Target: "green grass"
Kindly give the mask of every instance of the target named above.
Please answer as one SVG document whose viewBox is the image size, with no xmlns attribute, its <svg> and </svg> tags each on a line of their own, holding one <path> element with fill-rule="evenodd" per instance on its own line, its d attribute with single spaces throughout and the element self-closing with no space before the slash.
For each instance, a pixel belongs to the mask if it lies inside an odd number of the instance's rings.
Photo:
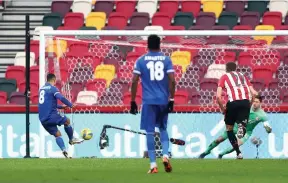
<svg viewBox="0 0 288 183">
<path fill-rule="evenodd" d="M 204 160 L 182 159 L 172 159 L 173 173 L 165 173 L 162 166 L 161 162 L 158 162 L 159 169 L 159 173 L 151 175 L 146 174 L 149 168 L 148 159 L 2 159 L 0 162 L 0 182 L 3 183 L 37 183 L 67 183 L 93 183 L 180 183 L 215 183 L 219 182 L 224 183 L 288 183 L 287 160 Z"/>
</svg>

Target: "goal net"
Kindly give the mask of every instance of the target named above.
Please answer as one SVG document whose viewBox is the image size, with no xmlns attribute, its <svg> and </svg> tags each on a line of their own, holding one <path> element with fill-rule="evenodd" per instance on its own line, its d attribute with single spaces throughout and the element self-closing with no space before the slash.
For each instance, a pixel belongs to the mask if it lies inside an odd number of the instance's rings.
<svg viewBox="0 0 288 183">
<path fill-rule="evenodd" d="M 147 52 L 146 38 L 150 34 L 158 34 L 162 37 L 161 51 L 166 55 L 171 57 L 174 66 L 177 85 L 175 97 L 175 112 L 169 116 L 169 136 L 175 138 L 182 138 L 188 144 L 184 147 L 171 146 L 172 156 L 181 158 L 186 157 L 195 157 L 205 150 L 213 135 L 218 133 L 217 129 L 225 125 L 220 121 L 223 119 L 215 100 L 218 79 L 225 73 L 225 63 L 235 61 L 238 65 L 238 70 L 246 75 L 251 81 L 256 90 L 261 92 L 264 98 L 263 107 L 268 112 L 281 112 L 282 97 L 288 88 L 287 75 L 288 77 L 287 37 L 280 31 L 271 32 L 237 31 L 164 31 L 160 32 L 128 31 L 54 31 L 41 33 L 40 50 L 40 84 L 45 84 L 45 74 L 50 73 L 55 73 L 57 78 L 57 86 L 61 93 L 78 106 L 70 111 L 65 111 L 66 115 L 71 118 L 76 134 L 84 128 L 90 128 L 94 134 L 93 139 L 82 144 L 74 149 L 74 156 L 78 157 L 85 156 L 110 157 L 142 157 L 146 147 L 145 136 L 107 128 L 107 134 L 109 138 L 109 147 L 100 151 L 99 142 L 100 133 L 104 125 L 110 125 L 135 130 L 139 129 L 141 113 L 135 116 L 129 114 L 131 77 L 135 62 L 139 57 Z M 142 101 L 142 88 L 139 82 L 136 100 L 140 107 Z M 225 91 L 222 97 L 227 101 Z M 157 143 L 159 148 L 161 152 L 161 144 Z"/>
</svg>

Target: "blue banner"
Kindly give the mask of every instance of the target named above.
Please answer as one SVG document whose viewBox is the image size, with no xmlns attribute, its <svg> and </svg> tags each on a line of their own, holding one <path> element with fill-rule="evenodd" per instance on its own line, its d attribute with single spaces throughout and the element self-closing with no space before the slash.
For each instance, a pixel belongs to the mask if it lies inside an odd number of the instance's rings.
<svg viewBox="0 0 288 183">
<path fill-rule="evenodd" d="M 99 158 L 141 158 L 146 148 L 146 140 L 144 135 L 140 135 L 113 129 L 108 129 L 107 134 L 110 140 L 110 146 L 103 150 L 99 149 L 99 138 L 103 125 L 110 125 L 135 130 L 139 130 L 140 115 L 135 116 L 127 114 L 91 114 L 75 114 L 67 116 L 73 121 L 73 126 L 75 130 L 75 136 L 77 136 L 83 128 L 90 128 L 94 135 L 92 139 L 79 145 L 71 146 L 68 145 L 68 139 L 63 127 L 59 127 L 66 144 L 69 153 L 74 157 L 86 157 L 95 156 Z M 170 114 L 168 130 L 170 137 L 182 139 L 186 141 L 186 146 L 181 146 L 171 145 L 170 148 L 173 158 L 195 158 L 206 149 L 211 142 L 223 133 L 225 126 L 222 120 L 223 116 L 220 114 L 209 114 L 188 113 L 184 114 Z M 269 122 L 273 129 L 272 133 L 267 134 L 261 123 L 255 128 L 252 137 L 259 137 L 263 142 L 259 148 L 259 158 L 288 158 L 288 114 L 268 114 Z M 20 158 L 24 156 L 26 151 L 25 140 L 25 114 L 1 114 L 0 133 L 0 157 L 5 158 Z M 30 138 L 31 156 L 46 158 L 53 157 L 62 157 L 61 152 L 55 142 L 54 137 L 49 135 L 42 127 L 38 119 L 38 114 L 31 114 Z M 241 147 L 244 158 L 256 158 L 256 147 L 249 141 Z M 216 158 L 220 152 L 231 146 L 227 140 L 214 149 L 211 154 L 206 158 Z M 235 154 L 231 153 L 225 158 L 234 158 Z"/>
</svg>

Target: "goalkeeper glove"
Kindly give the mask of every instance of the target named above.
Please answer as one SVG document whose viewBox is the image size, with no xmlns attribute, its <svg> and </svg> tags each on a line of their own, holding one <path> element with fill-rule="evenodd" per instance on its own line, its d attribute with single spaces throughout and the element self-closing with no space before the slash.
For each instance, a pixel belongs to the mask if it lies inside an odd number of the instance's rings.
<svg viewBox="0 0 288 183">
<path fill-rule="evenodd" d="M 169 103 L 168 104 L 168 110 L 169 114 L 171 112 L 173 112 L 174 104 L 174 99 L 170 99 Z"/>
<path fill-rule="evenodd" d="M 135 101 L 131 101 L 130 106 L 130 113 L 136 115 L 138 112 L 138 107 L 136 102 Z"/>
</svg>

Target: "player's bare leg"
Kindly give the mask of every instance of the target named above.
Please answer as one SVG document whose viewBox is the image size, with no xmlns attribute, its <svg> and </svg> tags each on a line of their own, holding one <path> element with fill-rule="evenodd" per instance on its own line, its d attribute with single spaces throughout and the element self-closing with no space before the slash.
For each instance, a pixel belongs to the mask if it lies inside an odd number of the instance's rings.
<svg viewBox="0 0 288 183">
<path fill-rule="evenodd" d="M 164 167 L 166 172 L 170 172 L 172 171 L 172 167 L 170 162 L 169 159 L 168 151 L 169 147 L 169 139 L 168 134 L 166 129 L 161 129 L 160 127 L 159 131 L 160 129 L 160 138 L 162 146 L 163 154 L 163 159 L 162 159 Z"/>
<path fill-rule="evenodd" d="M 201 159 L 206 158 L 204 157 L 211 153 L 212 150 L 225 140 L 227 140 L 222 137 L 222 136 L 219 137 L 211 143 L 208 147 L 206 151 L 201 154 L 200 153 L 199 159 Z"/>
<path fill-rule="evenodd" d="M 63 155 L 66 157 L 64 158 L 69 158 L 68 154 L 66 150 L 66 148 L 64 142 L 62 138 L 61 132 L 59 131 L 57 131 L 55 135 L 54 134 L 56 141 L 57 145 L 59 146 L 62 151 Z"/>
<path fill-rule="evenodd" d="M 64 127 L 65 131 L 68 136 L 69 140 L 69 144 L 71 145 L 78 144 L 82 143 L 84 140 L 85 139 L 78 139 L 73 137 L 73 129 L 71 125 L 70 120 L 68 117 L 67 120 L 64 125 Z"/>
<path fill-rule="evenodd" d="M 233 131 L 234 125 L 230 125 L 226 124 L 226 129 L 228 137 L 229 140 L 233 148 L 236 152 L 237 153 L 237 157 L 239 157 L 239 159 L 243 159 L 241 152 L 239 148 L 238 142 L 236 137 Z"/>
</svg>

